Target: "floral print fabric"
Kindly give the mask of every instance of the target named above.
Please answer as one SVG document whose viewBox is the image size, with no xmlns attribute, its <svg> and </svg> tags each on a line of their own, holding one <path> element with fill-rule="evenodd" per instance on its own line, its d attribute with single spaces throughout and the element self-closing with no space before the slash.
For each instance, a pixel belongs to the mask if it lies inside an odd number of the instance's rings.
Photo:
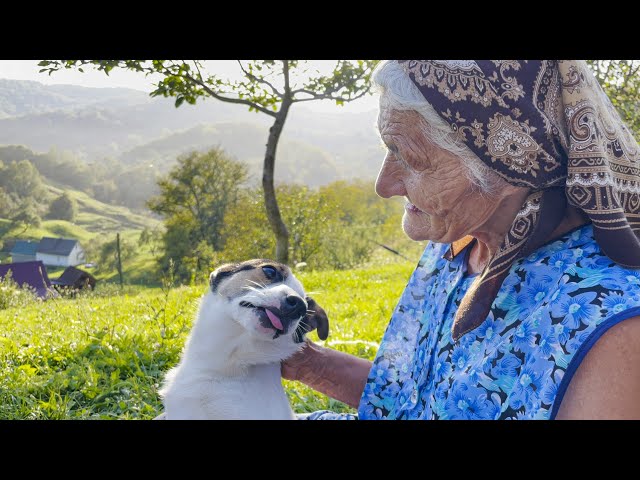
<svg viewBox="0 0 640 480">
<path fill-rule="evenodd" d="M 549 419 L 554 417 L 570 379 L 590 347 L 613 324 L 640 313 L 640 272 L 620 267 L 602 253 L 593 236 L 593 227 L 589 224 L 541 247 L 532 254 L 514 263 L 500 289 L 487 318 L 479 327 L 462 335 L 457 342 L 452 340 L 451 329 L 457 307 L 475 277 L 466 273 L 466 250 L 449 261 L 442 257 L 450 246 L 436 243 L 428 244 L 400 299 L 385 333 L 368 378 L 358 410 L 358 419 Z"/>
</svg>

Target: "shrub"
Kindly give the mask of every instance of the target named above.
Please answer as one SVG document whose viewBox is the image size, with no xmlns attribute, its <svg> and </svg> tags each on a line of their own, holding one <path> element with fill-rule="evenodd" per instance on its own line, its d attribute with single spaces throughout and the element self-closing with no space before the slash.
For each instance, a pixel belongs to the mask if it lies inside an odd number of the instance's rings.
<svg viewBox="0 0 640 480">
<path fill-rule="evenodd" d="M 0 276 L 0 311 L 8 308 L 24 306 L 34 301 L 39 300 L 33 289 L 25 285 L 22 287 L 15 282 L 12 277 L 11 272 L 10 272 L 5 276 Z"/>
</svg>

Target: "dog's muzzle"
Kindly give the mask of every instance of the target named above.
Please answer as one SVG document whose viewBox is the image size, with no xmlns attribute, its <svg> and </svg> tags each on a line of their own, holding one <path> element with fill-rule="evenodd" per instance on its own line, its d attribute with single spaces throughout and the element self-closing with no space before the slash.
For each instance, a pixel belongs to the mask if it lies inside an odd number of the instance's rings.
<svg viewBox="0 0 640 480">
<path fill-rule="evenodd" d="M 240 302 L 240 306 L 255 309 L 260 313 L 260 321 L 263 326 L 269 328 L 274 328 L 276 332 L 274 339 L 280 335 L 285 334 L 289 331 L 290 325 L 306 315 L 307 305 L 305 301 L 300 297 L 293 295 L 289 295 L 281 300 L 279 308 L 271 306 L 258 306 L 246 301 Z"/>
</svg>

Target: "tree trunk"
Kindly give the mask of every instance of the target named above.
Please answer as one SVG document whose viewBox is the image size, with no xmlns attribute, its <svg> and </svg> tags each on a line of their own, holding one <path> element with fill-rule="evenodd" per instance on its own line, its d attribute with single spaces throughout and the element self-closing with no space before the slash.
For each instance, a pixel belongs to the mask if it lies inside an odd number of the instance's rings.
<svg viewBox="0 0 640 480">
<path fill-rule="evenodd" d="M 289 237 L 288 229 L 282 219 L 276 197 L 274 182 L 274 170 L 277 146 L 290 107 L 292 102 L 285 98 L 277 115 L 274 123 L 270 129 L 269 134 L 264 161 L 262 182 L 264 193 L 264 197 L 267 216 L 272 230 L 276 238 L 276 261 L 286 264 L 288 263 Z"/>
</svg>

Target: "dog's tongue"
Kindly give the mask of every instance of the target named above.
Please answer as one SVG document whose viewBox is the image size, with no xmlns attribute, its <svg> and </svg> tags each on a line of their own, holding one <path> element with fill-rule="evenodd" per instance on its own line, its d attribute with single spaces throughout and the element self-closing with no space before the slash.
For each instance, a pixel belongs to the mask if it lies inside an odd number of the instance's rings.
<svg viewBox="0 0 640 480">
<path fill-rule="evenodd" d="M 268 309 L 265 309 L 267 315 L 272 324 L 276 329 L 280 330 L 284 330 L 284 328 L 278 316 L 273 313 Z"/>
</svg>

